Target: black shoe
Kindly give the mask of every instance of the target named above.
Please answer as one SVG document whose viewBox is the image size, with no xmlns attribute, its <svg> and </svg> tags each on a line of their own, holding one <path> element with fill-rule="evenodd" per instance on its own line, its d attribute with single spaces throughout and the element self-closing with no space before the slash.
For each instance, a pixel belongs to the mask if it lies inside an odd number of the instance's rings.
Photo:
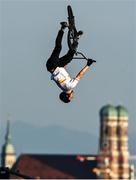
<svg viewBox="0 0 136 180">
<path fill-rule="evenodd" d="M 79 39 L 81 36 L 82 34 L 83 36 L 83 30 L 82 32 L 81 30 L 77 32 L 77 37 L 75 38 Z"/>
<path fill-rule="evenodd" d="M 83 30 L 82 32 L 81 30 L 77 32 L 77 35 L 81 36 L 82 34 L 83 36 Z"/>
<path fill-rule="evenodd" d="M 89 66 L 93 63 L 96 62 L 96 61 L 92 59 L 88 59 L 87 64 L 87 66 Z"/>
<path fill-rule="evenodd" d="M 68 28 L 68 26 L 67 22 L 60 22 L 61 26 L 61 29 L 65 29 L 67 26 Z"/>
</svg>

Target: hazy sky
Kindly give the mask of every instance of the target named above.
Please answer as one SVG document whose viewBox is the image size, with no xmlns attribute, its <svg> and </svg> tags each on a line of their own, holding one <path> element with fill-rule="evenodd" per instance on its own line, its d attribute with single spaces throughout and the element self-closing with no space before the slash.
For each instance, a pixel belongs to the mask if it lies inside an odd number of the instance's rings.
<svg viewBox="0 0 136 180">
<path fill-rule="evenodd" d="M 135 69 L 136 65 L 135 58 L 136 60 L 136 25 L 135 21 L 136 15 L 136 3 L 132 0 L 84 0 L 42 0 L 38 1 L 26 0 L 25 1 L 1 0 L 0 3 L 1 8 L 0 31 L 0 49 L 1 53 L 0 60 L 1 69 L 0 74 L 1 79 L 0 84 L 1 99 L 0 118 L 3 124 L 6 122 L 7 114 L 10 113 L 12 121 L 21 121 L 38 126 L 58 125 L 72 129 L 98 134 L 99 128 L 99 111 L 102 106 L 109 103 L 116 106 L 120 104 L 124 105 L 129 110 L 130 119 L 129 127 L 131 131 L 135 131 L 136 117 L 136 85 L 135 81 L 136 73 Z M 60 91 L 56 84 L 50 80 L 50 74 L 46 70 L 45 64 L 52 51 L 57 32 L 60 27 L 60 21 L 67 21 L 67 4 L 72 6 L 76 19 L 77 28 L 83 30 L 84 34 L 80 41 L 79 49 L 89 57 L 96 59 L 97 63 L 91 67 L 75 89 L 75 97 L 72 103 L 66 104 L 62 103 L 58 97 Z M 71 76 L 75 76 L 78 72 L 85 64 L 86 60 L 74 60 L 68 67 Z M 62 55 L 67 52 L 66 34 L 64 37 Z"/>
</svg>

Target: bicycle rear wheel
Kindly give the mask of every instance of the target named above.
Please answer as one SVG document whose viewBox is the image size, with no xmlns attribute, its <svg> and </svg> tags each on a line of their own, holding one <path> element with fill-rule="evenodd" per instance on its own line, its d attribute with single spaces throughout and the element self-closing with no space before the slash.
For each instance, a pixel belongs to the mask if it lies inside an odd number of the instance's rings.
<svg viewBox="0 0 136 180">
<path fill-rule="evenodd" d="M 68 15 L 69 24 L 72 25 L 70 26 L 74 25 L 74 17 L 72 8 L 69 4 L 67 7 Z"/>
<path fill-rule="evenodd" d="M 72 46 L 76 36 L 77 32 L 75 25 L 75 20 L 72 9 L 70 5 L 68 5 L 67 8 L 68 13 L 68 17 L 69 27 L 68 34 L 67 38 L 68 46 L 70 49 L 73 49 L 73 46 Z"/>
</svg>

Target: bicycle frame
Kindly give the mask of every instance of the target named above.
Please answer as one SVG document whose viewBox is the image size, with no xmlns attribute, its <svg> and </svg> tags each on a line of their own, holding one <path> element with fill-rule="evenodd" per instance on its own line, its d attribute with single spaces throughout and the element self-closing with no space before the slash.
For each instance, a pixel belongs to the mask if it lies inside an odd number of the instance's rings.
<svg viewBox="0 0 136 180">
<path fill-rule="evenodd" d="M 73 59 L 83 59 L 88 60 L 90 58 L 88 58 L 81 52 L 77 51 L 75 54 L 76 56 L 81 55 L 81 57 L 73 57 Z"/>
</svg>

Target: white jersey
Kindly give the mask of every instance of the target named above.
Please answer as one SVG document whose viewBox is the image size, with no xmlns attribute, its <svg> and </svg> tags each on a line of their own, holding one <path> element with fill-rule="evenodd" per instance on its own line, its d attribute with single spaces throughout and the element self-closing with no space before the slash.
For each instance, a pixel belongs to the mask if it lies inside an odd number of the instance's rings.
<svg viewBox="0 0 136 180">
<path fill-rule="evenodd" d="M 53 73 L 52 72 L 51 79 L 55 81 L 58 86 L 64 91 L 66 92 L 67 91 L 71 90 L 77 85 L 78 81 L 76 78 L 71 78 L 67 72 L 65 68 L 61 67 L 57 67 Z"/>
</svg>

